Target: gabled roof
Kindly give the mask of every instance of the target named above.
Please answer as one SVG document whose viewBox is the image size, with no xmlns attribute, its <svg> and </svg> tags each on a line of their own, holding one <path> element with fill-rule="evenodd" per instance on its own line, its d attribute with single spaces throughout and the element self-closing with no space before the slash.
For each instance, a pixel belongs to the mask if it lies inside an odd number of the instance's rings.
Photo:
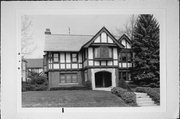
<svg viewBox="0 0 180 119">
<path fill-rule="evenodd" d="M 93 43 L 94 40 L 103 32 L 107 33 L 108 35 L 115 43 L 116 44 L 121 48 L 124 48 L 124 46 L 116 40 L 116 39 L 104 26 L 102 29 L 98 31 L 99 32 L 95 34 L 90 41 L 89 41 L 82 47 L 87 47 L 92 43 Z"/>
<path fill-rule="evenodd" d="M 77 35 L 61 34 L 53 34 L 49 35 L 46 35 L 45 42 L 45 47 L 44 51 L 79 51 L 83 45 L 89 41 L 93 36 L 91 35 Z"/>
<path fill-rule="evenodd" d="M 43 68 L 43 59 L 26 59 L 27 63 L 27 68 Z"/>
<path fill-rule="evenodd" d="M 124 38 L 129 44 L 132 44 L 132 42 L 129 37 L 125 34 L 124 34 L 119 38 L 118 42 L 119 41 L 120 44 Z"/>
<path fill-rule="evenodd" d="M 125 47 L 115 39 L 117 38 L 115 38 L 104 26 L 100 31 L 93 36 L 94 35 L 79 35 L 63 34 L 50 34 L 45 36 L 45 46 L 44 51 L 67 51 L 76 52 L 80 51 L 82 47 L 86 47 L 90 45 L 98 36 L 100 33 L 104 32 L 108 34 L 108 35 L 114 42 L 116 44 L 121 48 Z"/>
</svg>

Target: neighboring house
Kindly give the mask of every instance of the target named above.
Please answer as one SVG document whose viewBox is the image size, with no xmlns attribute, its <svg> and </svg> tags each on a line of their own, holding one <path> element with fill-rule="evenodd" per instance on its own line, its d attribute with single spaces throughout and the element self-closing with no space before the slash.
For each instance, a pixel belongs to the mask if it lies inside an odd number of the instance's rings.
<svg viewBox="0 0 180 119">
<path fill-rule="evenodd" d="M 24 82 L 28 81 L 27 80 L 27 62 L 22 56 L 21 65 L 21 80 Z"/>
<path fill-rule="evenodd" d="M 43 59 L 42 58 L 40 59 L 26 59 L 27 63 L 27 68 L 28 72 L 32 72 L 39 73 L 43 72 Z"/>
<path fill-rule="evenodd" d="M 123 79 L 126 80 L 131 80 L 129 71 L 132 66 L 132 60 L 131 41 L 125 34 L 119 39 L 117 39 L 104 27 L 93 36 L 91 35 L 75 35 L 67 34 L 69 35 L 61 34 L 51 34 L 50 29 L 46 29 L 45 35 L 45 46 L 44 53 L 45 51 L 44 60 L 44 70 L 48 76 L 49 82 L 49 88 L 61 87 L 84 86 L 87 81 L 91 82 L 93 90 L 102 90 L 109 89 L 118 85 L 119 81 Z"/>
</svg>

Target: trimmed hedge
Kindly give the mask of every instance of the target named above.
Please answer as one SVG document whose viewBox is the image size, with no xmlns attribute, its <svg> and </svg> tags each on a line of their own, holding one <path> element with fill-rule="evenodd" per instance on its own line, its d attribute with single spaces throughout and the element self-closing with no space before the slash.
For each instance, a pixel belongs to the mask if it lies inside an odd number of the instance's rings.
<svg viewBox="0 0 180 119">
<path fill-rule="evenodd" d="M 136 101 L 136 96 L 134 92 L 130 92 L 127 90 L 119 87 L 115 87 L 111 89 L 111 92 L 116 95 L 122 98 L 124 101 L 132 106 L 137 106 Z"/>
<path fill-rule="evenodd" d="M 134 90 L 137 92 L 141 92 L 146 93 L 154 100 L 156 104 L 160 104 L 160 94 L 158 89 L 156 87 L 155 89 L 148 87 L 138 87 Z"/>
</svg>

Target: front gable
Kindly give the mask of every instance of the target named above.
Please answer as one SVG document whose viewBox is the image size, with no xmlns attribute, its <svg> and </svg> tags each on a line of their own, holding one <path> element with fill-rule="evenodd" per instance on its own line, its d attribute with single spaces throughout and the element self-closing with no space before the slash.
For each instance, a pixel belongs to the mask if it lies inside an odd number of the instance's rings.
<svg viewBox="0 0 180 119">
<path fill-rule="evenodd" d="M 90 41 L 86 43 L 83 47 L 87 48 L 88 47 L 92 44 L 111 44 L 119 46 L 121 48 L 125 47 L 121 44 L 119 43 L 118 42 L 110 32 L 104 27 L 90 40 Z"/>
</svg>

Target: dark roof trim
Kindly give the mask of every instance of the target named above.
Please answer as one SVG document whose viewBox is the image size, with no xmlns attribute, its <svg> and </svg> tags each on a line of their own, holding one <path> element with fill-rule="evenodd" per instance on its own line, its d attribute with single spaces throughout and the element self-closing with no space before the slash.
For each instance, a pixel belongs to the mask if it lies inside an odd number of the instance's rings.
<svg viewBox="0 0 180 119">
<path fill-rule="evenodd" d="M 124 48 L 124 46 L 118 42 L 114 36 L 104 27 L 102 27 L 102 29 L 97 32 L 93 37 L 92 39 L 82 46 L 82 48 L 85 47 L 85 48 L 89 47 L 89 46 L 99 35 L 100 34 L 103 32 L 107 33 L 110 38 L 121 48 Z"/>
<path fill-rule="evenodd" d="M 120 44 L 122 40 L 125 39 L 128 43 L 132 44 L 132 42 L 129 37 L 125 34 L 124 34 L 119 38 L 118 42 L 119 41 Z"/>
</svg>

